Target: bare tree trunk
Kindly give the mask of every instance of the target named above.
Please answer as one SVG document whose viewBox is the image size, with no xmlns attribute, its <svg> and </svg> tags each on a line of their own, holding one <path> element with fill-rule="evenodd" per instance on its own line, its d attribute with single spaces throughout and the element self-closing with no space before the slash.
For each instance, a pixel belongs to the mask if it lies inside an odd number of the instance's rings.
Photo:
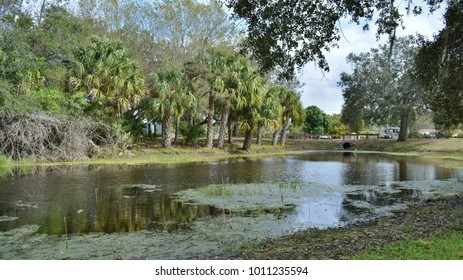
<svg viewBox="0 0 463 280">
<path fill-rule="evenodd" d="M 38 28 L 40 26 L 44 15 L 46 4 L 46 0 L 43 0 L 42 2 L 40 11 L 38 21 L 37 19 L 37 24 Z"/>
<path fill-rule="evenodd" d="M 207 119 L 208 117 L 207 124 L 206 143 L 206 147 L 211 148 L 213 147 L 213 123 L 214 119 L 213 119 L 215 107 L 215 94 L 212 92 L 210 92 L 209 97 L 209 107 L 208 114 Z"/>
<path fill-rule="evenodd" d="M 288 131 L 289 126 L 289 122 L 285 124 L 284 123 L 283 128 L 280 135 L 280 143 L 281 145 L 285 145 L 286 135 Z"/>
<path fill-rule="evenodd" d="M 251 125 L 250 127 L 249 125 L 246 131 L 245 137 L 242 149 L 248 151 L 251 149 L 252 141 L 252 136 L 254 125 Z"/>
<path fill-rule="evenodd" d="M 264 127 L 258 127 L 257 141 L 257 145 L 262 145 L 262 140 L 264 131 Z"/>
<path fill-rule="evenodd" d="M 398 141 L 406 141 L 407 139 L 408 129 L 408 125 L 409 113 L 407 112 L 402 114 L 401 113 L 400 126 L 400 133 L 399 131 Z"/>
<path fill-rule="evenodd" d="M 171 148 L 172 142 L 172 135 L 171 130 L 172 120 L 172 116 L 168 115 L 163 118 L 163 127 L 162 125 L 163 131 L 163 147 L 167 148 Z"/>
<path fill-rule="evenodd" d="M 221 122 L 220 127 L 218 141 L 217 147 L 219 148 L 223 148 L 225 139 L 225 135 L 227 128 L 229 113 L 230 115 L 231 104 L 230 100 L 227 100 L 222 110 Z"/>
<path fill-rule="evenodd" d="M 277 144 L 278 138 L 280 131 L 280 129 L 275 129 L 273 133 L 272 144 L 274 146 L 278 145 Z"/>
</svg>

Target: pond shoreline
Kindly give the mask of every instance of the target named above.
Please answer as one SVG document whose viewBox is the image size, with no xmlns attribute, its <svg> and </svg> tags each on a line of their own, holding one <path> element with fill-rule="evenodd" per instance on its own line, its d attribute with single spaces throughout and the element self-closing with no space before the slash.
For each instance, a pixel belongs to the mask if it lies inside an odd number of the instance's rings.
<svg viewBox="0 0 463 280">
<path fill-rule="evenodd" d="M 427 200 L 404 211 L 397 212 L 394 217 L 380 218 L 365 222 L 357 223 L 344 227 L 325 229 L 327 230 L 313 229 L 303 230 L 290 235 L 276 238 L 269 238 L 257 244 L 247 244 L 237 250 L 221 256 L 217 256 L 218 259 L 261 259 L 265 260 L 292 259 L 322 260 L 331 259 L 368 259 L 373 258 L 367 254 L 383 251 L 384 246 L 401 242 L 412 242 L 420 240 L 426 245 L 432 239 L 439 239 L 453 233 L 463 236 L 463 194 L 449 197 Z M 463 258 L 462 251 L 458 260 Z M 400 254 L 393 259 L 400 259 Z"/>
<path fill-rule="evenodd" d="M 340 228 L 302 230 L 293 234 L 265 239 L 265 241 L 252 243 L 233 249 L 227 248 L 225 252 L 203 249 L 211 254 L 193 255 L 190 258 L 225 259 L 349 259 L 369 251 L 380 251 L 388 244 L 393 244 L 399 241 L 410 242 L 431 238 L 439 238 L 455 231 L 463 237 L 463 227 L 454 228 L 455 223 L 463 223 L 463 195 L 459 194 L 451 197 L 429 199 L 404 211 L 396 210 L 393 218 L 379 218 L 366 222 L 356 223 Z M 334 153 L 345 153 L 337 140 L 313 140 L 309 141 L 291 141 L 289 145 L 276 148 L 270 145 L 258 146 L 251 152 L 232 149 L 223 150 L 213 149 L 164 149 L 139 150 L 134 157 L 126 156 L 105 159 L 63 163 L 16 163 L 11 169 L 30 166 L 39 167 L 74 167 L 100 165 L 117 168 L 116 164 L 127 165 L 160 164 L 172 164 L 212 162 L 236 158 L 268 158 L 309 153 L 320 151 L 330 151 Z M 440 159 L 439 163 L 445 166 L 459 169 L 463 168 L 463 139 L 429 140 L 415 140 L 403 143 L 391 140 L 352 140 L 353 148 L 347 152 L 358 155 L 365 153 L 379 153 L 409 156 L 419 156 L 419 160 L 427 158 Z M 108 259 L 113 258 L 111 248 L 108 244 L 107 252 L 94 254 L 93 257 Z M 112 238 L 117 238 L 124 241 L 123 235 L 104 235 L 102 239 L 110 244 Z M 75 256 L 50 254 L 47 258 L 65 258 Z M 47 239 L 43 235 L 33 236 L 41 244 Z M 30 258 L 46 258 L 37 251 L 37 255 L 31 255 Z M 155 258 L 160 257 L 147 252 L 142 254 Z M 52 241 L 56 244 L 64 244 L 59 238 Z M 77 256 L 85 256 L 86 252 L 76 251 Z M 14 238 L 6 237 L 12 240 L 10 245 L 15 248 Z M 137 258 L 137 255 L 127 255 L 127 258 Z M 77 237 L 76 243 L 85 241 Z M 140 238 L 140 244 L 144 244 L 144 239 Z M 62 250 L 66 253 L 73 250 Z M 141 251 L 145 250 L 140 245 Z M 95 238 L 101 238 L 98 234 Z M 0 166 L 0 170 L 5 166 Z"/>
<path fill-rule="evenodd" d="M 375 152 L 400 155 L 417 156 L 424 158 L 450 160 L 453 167 L 463 167 L 463 157 L 463 139 L 413 139 L 403 142 L 387 139 L 374 139 L 370 140 L 362 139 L 349 141 L 352 145 L 350 149 L 344 150 L 340 144 L 344 141 L 339 139 L 321 140 L 299 140 L 289 139 L 286 146 L 254 145 L 252 151 L 245 151 L 234 145 L 227 145 L 225 149 L 209 148 L 194 148 L 180 147 L 168 149 L 140 145 L 134 149 L 119 153 L 119 154 L 102 158 L 98 158 L 65 162 L 39 162 L 26 160 L 22 161 L 9 161 L 0 163 L 0 169 L 14 168 L 18 167 L 51 166 L 96 165 L 106 165 L 125 164 L 129 165 L 140 164 L 176 164 L 196 162 L 210 162 L 243 157 L 250 158 L 282 156 L 314 151 L 354 152 L 358 153 L 365 152 Z"/>
</svg>

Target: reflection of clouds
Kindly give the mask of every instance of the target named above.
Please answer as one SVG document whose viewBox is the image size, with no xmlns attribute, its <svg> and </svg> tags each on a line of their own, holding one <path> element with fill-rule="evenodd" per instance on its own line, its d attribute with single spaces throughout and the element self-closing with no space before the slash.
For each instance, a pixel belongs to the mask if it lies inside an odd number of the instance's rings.
<svg viewBox="0 0 463 280">
<path fill-rule="evenodd" d="M 344 164 L 340 162 L 324 162 L 304 161 L 295 168 L 298 168 L 292 171 L 293 175 L 295 170 L 302 181 L 309 182 L 316 182 L 321 184 L 336 185 L 343 185 L 343 178 L 342 173 Z M 293 178 L 297 176 L 293 176 Z"/>
<path fill-rule="evenodd" d="M 344 194 L 340 193 L 334 193 L 329 197 L 316 197 L 308 199 L 300 205 L 295 208 L 296 217 L 298 222 L 302 224 L 305 227 L 317 227 L 322 228 L 332 226 L 336 226 L 340 225 L 340 221 L 342 220 L 342 216 L 344 212 L 342 208 L 342 203 L 344 199 Z"/>
</svg>

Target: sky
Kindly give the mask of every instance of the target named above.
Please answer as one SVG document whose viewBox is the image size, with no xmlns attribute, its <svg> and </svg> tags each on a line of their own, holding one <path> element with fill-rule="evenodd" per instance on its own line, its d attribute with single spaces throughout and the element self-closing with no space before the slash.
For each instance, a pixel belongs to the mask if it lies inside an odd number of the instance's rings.
<svg viewBox="0 0 463 280">
<path fill-rule="evenodd" d="M 341 25 L 343 35 L 338 43 L 339 48 L 333 48 L 329 53 L 325 53 L 330 68 L 330 72 L 322 72 L 314 63 L 310 63 L 305 66 L 299 77 L 300 82 L 305 85 L 302 88 L 302 102 L 304 107 L 315 105 L 328 114 L 340 113 L 343 104 L 342 89 L 336 85 L 342 72 L 351 73 L 351 67 L 346 62 L 346 58 L 349 53 L 355 53 L 368 52 L 371 48 L 375 48 L 382 44 L 387 43 L 387 36 L 381 37 L 380 41 L 376 41 L 376 29 L 373 22 L 370 24 L 370 31 L 363 31 L 361 26 L 350 24 L 347 21 Z M 418 33 L 424 35 L 430 39 L 443 28 L 442 15 L 445 9 L 441 9 L 430 15 L 424 12 L 422 15 L 416 16 L 410 14 L 403 17 L 405 29 L 397 28 L 397 37 Z"/>
</svg>

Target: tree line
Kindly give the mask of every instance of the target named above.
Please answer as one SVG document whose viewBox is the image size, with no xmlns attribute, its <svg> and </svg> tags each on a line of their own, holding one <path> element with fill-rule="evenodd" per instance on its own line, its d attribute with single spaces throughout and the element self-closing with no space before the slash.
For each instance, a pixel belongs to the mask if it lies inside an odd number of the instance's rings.
<svg viewBox="0 0 463 280">
<path fill-rule="evenodd" d="M 358 131 L 364 125 L 379 125 L 386 126 L 399 124 L 400 128 L 399 141 L 405 141 L 408 136 L 409 127 L 420 115 L 429 115 L 438 129 L 443 130 L 458 128 L 463 122 L 463 62 L 462 58 L 463 12 L 463 1 L 448 1 L 444 19 L 445 27 L 432 39 L 428 39 L 421 36 L 412 36 L 396 38 L 393 46 L 386 44 L 373 48 L 368 52 L 357 54 L 352 53 L 348 55 L 347 61 L 352 67 L 352 73 L 342 73 L 339 84 L 343 91 L 344 103 L 342 111 L 342 120 L 347 123 L 352 131 Z"/>
<path fill-rule="evenodd" d="M 104 154 L 121 147 L 126 147 L 144 135 L 146 121 L 163 123 L 162 144 L 166 149 L 177 143 L 181 133 L 194 146 L 199 136 L 206 136 L 205 146 L 223 148 L 227 136 L 230 143 L 237 127 L 243 131 L 245 138 L 242 149 L 251 150 L 253 134 L 258 132 L 259 144 L 265 131 L 272 131 L 274 137 L 283 145 L 290 123 L 301 123 L 305 119 L 299 93 L 294 88 L 282 85 L 264 74 L 250 58 L 237 52 L 236 46 L 241 37 L 238 27 L 228 16 L 218 1 L 199 2 L 190 0 L 138 1 L 17 1 L 2 1 L 0 25 L 0 143 L 0 152 L 14 159 L 29 157 L 46 160 L 65 160 Z M 213 140 L 214 126 L 219 126 L 217 141 Z"/>
<path fill-rule="evenodd" d="M 395 1 L 259 1 L 237 0 L 218 1 L 170 0 L 149 1 L 109 0 L 10 0 L 0 2 L 0 153 L 15 159 L 26 157 L 48 160 L 61 160 L 106 155 L 117 149 L 126 147 L 144 135 L 145 121 L 163 123 L 163 147 L 178 143 L 180 134 L 190 145 L 197 145 L 198 137 L 205 137 L 205 146 L 223 148 L 240 129 L 245 137 L 242 148 L 250 150 L 254 134 L 260 144 L 264 132 L 271 132 L 274 144 L 284 144 L 290 124 L 303 124 L 306 132 L 320 131 L 322 126 L 309 123 L 318 118 L 326 125 L 325 117 L 312 108 L 303 109 L 294 75 L 306 62 L 315 61 L 322 70 L 330 69 L 322 54 L 335 46 L 341 32 L 337 24 L 340 18 L 347 17 L 367 30 L 375 12 L 379 14 L 377 35 L 385 34 L 390 37 L 388 44 L 363 54 L 352 54 L 347 58 L 354 68 L 354 73 L 343 73 L 340 84 L 345 100 L 341 119 L 354 131 L 363 123 L 401 123 L 404 132 L 419 112 L 429 112 L 438 126 L 449 127 L 461 124 L 461 55 L 462 1 L 426 1 L 421 6 L 407 0 L 407 10 L 419 15 L 427 6 L 431 12 L 446 3 L 445 28 L 432 40 L 421 38 L 396 38 L 395 31 L 401 24 L 401 14 Z M 213 139 L 215 125 L 218 131 L 217 141 Z M 233 19 L 224 9 L 224 5 L 232 11 Z M 336 123 L 338 129 L 345 129 L 340 121 Z"/>
</svg>

